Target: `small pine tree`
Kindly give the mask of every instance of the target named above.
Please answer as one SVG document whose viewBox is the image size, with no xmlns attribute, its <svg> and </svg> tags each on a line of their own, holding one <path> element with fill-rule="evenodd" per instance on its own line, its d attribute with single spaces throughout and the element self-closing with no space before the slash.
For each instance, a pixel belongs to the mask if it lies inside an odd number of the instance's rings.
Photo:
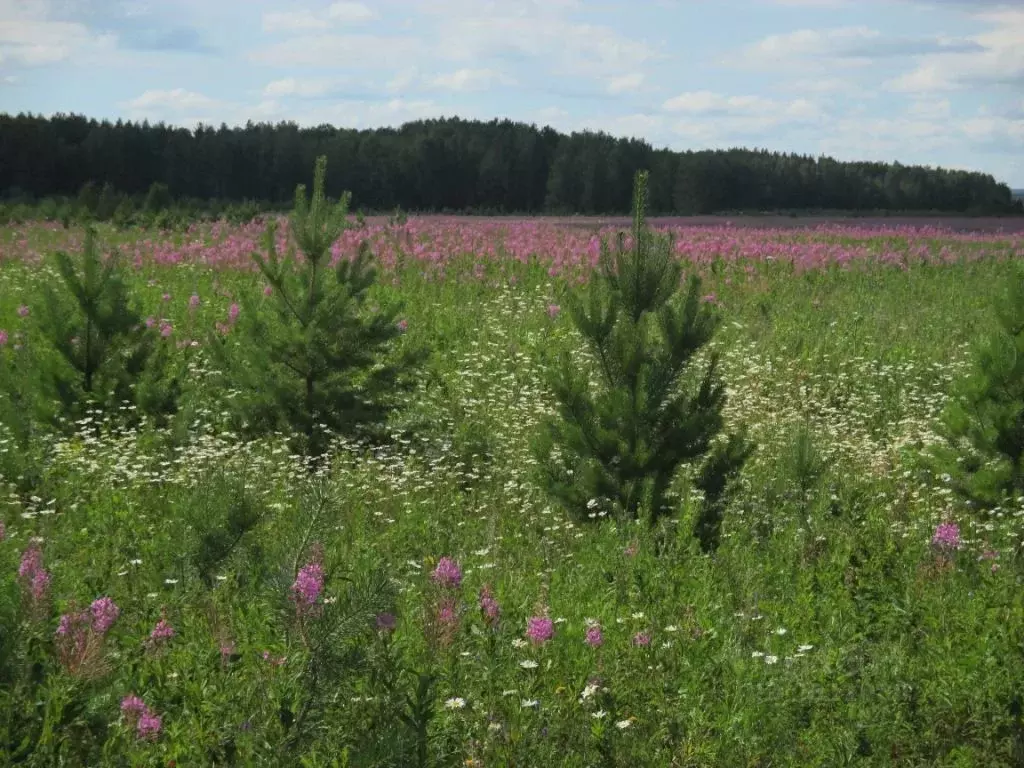
<svg viewBox="0 0 1024 768">
<path fill-rule="evenodd" d="M 43 359 L 43 378 L 55 396 L 60 409 L 48 415 L 54 420 L 80 418 L 92 407 L 111 413 L 126 403 L 134 405 L 138 413 L 155 417 L 159 422 L 176 411 L 181 381 L 172 369 L 169 346 L 172 342 L 160 338 L 158 329 L 146 327 L 136 309 L 131 305 L 120 259 L 114 252 L 104 260 L 96 243 L 95 231 L 87 226 L 80 266 L 63 250 L 55 254 L 56 267 L 63 282 L 44 285 L 40 327 L 48 344 L 56 354 Z"/>
<path fill-rule="evenodd" d="M 266 256 L 254 252 L 253 258 L 272 293 L 263 302 L 244 297 L 237 327 L 241 341 L 221 340 L 211 346 L 231 386 L 242 394 L 234 402 L 249 434 L 284 430 L 292 435 L 294 448 L 308 457 L 322 457 L 331 433 L 380 439 L 388 413 L 400 404 L 400 395 L 414 383 L 410 375 L 423 353 L 408 346 L 388 356 L 393 341 L 403 332 L 396 321 L 400 306 L 370 313 L 365 306 L 369 290 L 377 278 L 368 245 L 364 242 L 353 259 L 343 258 L 331 269 L 331 246 L 350 225 L 347 219 L 348 193 L 332 206 L 324 198 L 326 157 L 317 158 L 311 199 L 307 201 L 305 185 L 298 186 L 289 230 L 293 243 L 283 259 L 276 251 L 276 223 L 269 223 L 265 236 Z M 302 252 L 303 260 L 296 259 L 295 246 Z"/>
<path fill-rule="evenodd" d="M 588 502 L 609 498 L 619 515 L 635 519 L 646 508 L 652 524 L 671 511 L 666 497 L 680 467 L 705 458 L 695 481 L 706 497 L 694 531 L 706 551 L 715 548 L 728 484 L 753 449 L 740 434 L 712 446 L 723 425 L 724 386 L 720 383 L 714 353 L 698 385 L 686 378 L 694 356 L 711 338 L 718 322 L 710 306 L 701 299 L 699 278 L 691 276 L 684 296 L 679 290 L 682 267 L 673 252 L 671 239 L 646 228 L 647 174 L 641 171 L 636 177 L 631 249 L 626 250 L 621 233 L 615 255 L 603 242 L 599 274 L 590 282 L 585 300 L 570 294 L 566 304 L 595 361 L 596 393 L 588 375 L 567 354 L 550 379 L 559 414 L 546 422 L 535 446 L 545 490 L 580 521 L 594 516 Z"/>
<path fill-rule="evenodd" d="M 1024 494 L 1024 267 L 1017 266 L 1006 294 L 996 306 L 997 325 L 976 349 L 972 372 L 958 383 L 941 419 L 940 432 L 946 442 L 932 449 L 926 460 L 936 472 L 948 475 L 951 488 L 977 508 L 990 508 L 1004 503 L 1009 496 Z"/>
</svg>

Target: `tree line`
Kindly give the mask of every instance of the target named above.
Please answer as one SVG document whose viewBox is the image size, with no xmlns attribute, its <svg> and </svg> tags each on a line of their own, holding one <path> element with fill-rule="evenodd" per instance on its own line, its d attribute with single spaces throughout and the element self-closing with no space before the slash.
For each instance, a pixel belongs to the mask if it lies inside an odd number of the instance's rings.
<svg viewBox="0 0 1024 768">
<path fill-rule="evenodd" d="M 317 156 L 325 156 L 334 170 L 326 193 L 335 199 L 350 190 L 354 208 L 370 211 L 405 210 L 427 212 L 614 214 L 630 211 L 632 180 L 638 170 L 649 170 L 650 211 L 656 214 L 705 214 L 729 211 L 816 210 L 909 210 L 996 214 L 1024 211 L 1007 186 L 982 173 L 875 162 L 840 162 L 830 158 L 745 149 L 686 151 L 654 149 L 648 142 L 589 131 L 568 134 L 508 120 L 470 121 L 457 118 L 421 120 L 393 128 L 361 130 L 322 126 L 303 128 L 293 123 L 248 123 L 238 127 L 200 125 L 194 130 L 159 123 L 97 120 L 78 115 L 0 114 L 0 196 L 9 201 L 33 201 L 56 197 L 85 197 L 91 205 L 113 207 L 132 198 L 138 206 L 146 195 L 206 208 L 214 201 L 250 201 L 268 207 L 287 203 Z"/>
</svg>

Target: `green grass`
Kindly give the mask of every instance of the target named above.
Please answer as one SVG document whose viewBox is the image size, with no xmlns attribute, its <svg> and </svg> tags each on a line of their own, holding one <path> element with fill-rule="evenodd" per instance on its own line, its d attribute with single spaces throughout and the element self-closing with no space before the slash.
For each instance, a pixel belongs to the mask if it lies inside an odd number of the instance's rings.
<svg viewBox="0 0 1024 768">
<path fill-rule="evenodd" d="M 632 766 L 1020 765 L 1024 760 L 1022 564 L 1017 552 L 1024 503 L 981 518 L 968 513 L 916 461 L 918 450 L 933 441 L 936 417 L 1012 266 L 1001 260 L 901 269 L 864 264 L 800 274 L 778 264 L 725 266 L 705 279 L 722 304 L 723 326 L 715 340 L 730 390 L 727 420 L 747 423 L 759 445 L 725 520 L 723 547 L 712 557 L 701 556 L 689 532 L 695 505 L 686 496 L 660 550 L 646 525 L 573 525 L 543 498 L 532 481 L 529 442 L 550 403 L 540 381 L 546 353 L 576 344 L 569 318 L 547 314 L 566 287 L 539 266 L 490 264 L 485 279 L 471 279 L 471 259 L 437 283 L 412 269 L 374 288 L 380 299 L 405 301 L 409 340 L 435 350 L 409 411 L 431 426 L 383 451 L 340 443 L 331 469 L 311 478 L 276 439 L 246 444 L 224 430 L 224 397 L 199 350 L 184 349 L 195 369 L 178 438 L 87 423 L 72 438 L 47 438 L 39 485 L 30 496 L 12 489 L 0 502 L 7 540 L 0 542 L 0 681 L 0 760 L 36 765 L 416 765 L 415 677 L 435 674 L 434 713 L 427 729 L 427 765 Z M 142 307 L 170 320 L 180 341 L 224 318 L 233 293 L 260 287 L 254 275 L 191 267 L 144 267 L 132 275 Z M 350 587 L 399 618 L 393 635 L 365 623 L 319 647 L 316 627 L 296 624 L 288 590 L 314 539 L 324 544 L 328 594 L 345 607 Z M 122 608 L 93 679 L 76 678 L 58 665 L 53 644 L 58 614 L 107 594 Z M 427 642 L 437 595 L 428 573 L 444 554 L 463 565 L 459 629 L 449 644 Z M 19 606 L 18 561 L 31 536 L 41 536 L 54 604 L 44 617 L 30 618 Z M 16 312 L 52 274 L 35 264 L 0 263 L 0 328 L 32 330 Z M 245 499 L 260 520 L 204 578 L 201 540 Z M 122 720 L 118 702 L 133 691 L 164 718 L 160 738 L 141 742 Z M 965 547 L 946 560 L 929 547 L 936 523 L 959 521 Z M 522 645 L 527 618 L 543 612 L 555 620 L 555 637 L 542 646 Z M 503 611 L 497 631 L 484 625 L 475 598 L 490 583 Z M 162 614 L 178 633 L 160 649 L 144 642 Z M 0 437 L 0 470 L 14 483 L 15 444 Z M 330 683 L 316 711 L 302 712 L 314 676 Z M 604 628 L 600 649 L 583 642 L 589 618 Z M 35 233 L 41 248 L 53 247 L 62 233 Z M 204 298 L 196 314 L 186 308 L 193 290 Z M 637 632 L 650 634 L 649 647 L 633 645 Z M 980 555 L 997 549 L 999 569 Z"/>
</svg>

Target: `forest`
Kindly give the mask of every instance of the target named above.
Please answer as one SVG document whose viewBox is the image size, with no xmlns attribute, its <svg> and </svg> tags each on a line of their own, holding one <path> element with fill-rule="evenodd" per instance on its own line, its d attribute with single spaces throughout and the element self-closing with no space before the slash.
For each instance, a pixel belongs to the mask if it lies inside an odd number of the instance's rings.
<svg viewBox="0 0 1024 768">
<path fill-rule="evenodd" d="M 97 120 L 78 115 L 0 114 L 0 198 L 10 203 L 30 203 L 49 198 L 77 198 L 91 208 L 114 210 L 119 205 L 142 206 L 144 198 L 204 209 L 219 203 L 248 201 L 266 207 L 285 205 L 317 156 L 325 155 L 333 171 L 326 191 L 332 198 L 351 191 L 353 208 L 369 212 L 401 209 L 418 212 L 505 214 L 611 214 L 629 211 L 632 178 L 639 169 L 650 171 L 650 212 L 677 215 L 764 211 L 923 211 L 987 214 L 1024 213 L 1024 207 L 1007 186 L 982 173 L 874 162 L 840 162 L 833 159 L 750 149 L 686 151 L 653 148 L 648 142 L 588 131 L 569 134 L 509 120 L 471 121 L 457 118 L 421 120 L 393 128 L 361 130 L 324 126 L 304 128 L 292 123 L 249 123 L 242 127 L 199 125 L 195 130 L 158 123 Z"/>
</svg>

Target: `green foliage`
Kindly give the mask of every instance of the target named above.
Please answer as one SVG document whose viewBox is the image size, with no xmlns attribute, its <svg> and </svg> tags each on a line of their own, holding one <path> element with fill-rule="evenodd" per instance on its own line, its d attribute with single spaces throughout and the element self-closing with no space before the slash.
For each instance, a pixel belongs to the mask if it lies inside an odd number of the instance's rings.
<svg viewBox="0 0 1024 768">
<path fill-rule="evenodd" d="M 94 408 L 111 415 L 130 407 L 123 421 L 136 422 L 143 415 L 154 418 L 159 425 L 176 411 L 181 388 L 180 374 L 171 356 L 172 341 L 162 339 L 157 328 L 148 328 L 132 304 L 120 257 L 114 252 L 104 258 L 96 242 L 95 230 L 88 226 L 80 259 L 59 250 L 53 261 L 61 282 L 43 284 L 39 323 L 44 348 L 32 350 L 33 365 L 24 365 L 19 376 L 4 377 L 8 395 L 25 409 L 58 424 L 81 419 Z"/>
<path fill-rule="evenodd" d="M 933 450 L 930 463 L 938 472 L 948 474 L 950 486 L 963 498 L 980 508 L 990 508 L 1004 503 L 1014 496 L 1024 493 L 1024 268 L 1019 267 L 1008 282 L 1006 294 L 998 304 L 996 314 L 997 324 L 977 347 L 972 371 L 957 384 L 951 400 L 942 416 L 942 433 L 946 443 Z"/>
<path fill-rule="evenodd" d="M 307 199 L 304 184 L 298 187 L 288 232 L 294 244 L 283 258 L 278 256 L 276 222 L 269 223 L 265 238 L 267 254 L 252 254 L 255 262 L 273 293 L 265 303 L 245 296 L 239 326 L 241 344 L 214 340 L 211 345 L 232 386 L 243 394 L 233 402 L 251 434 L 284 429 L 295 436 L 294 444 L 297 451 L 312 457 L 323 456 L 332 433 L 378 439 L 384 435 L 388 415 L 401 404 L 401 395 L 413 382 L 410 373 L 423 354 L 410 348 L 395 350 L 395 342 L 402 332 L 396 321 L 400 305 L 372 312 L 366 306 L 368 293 L 376 278 L 372 255 L 365 241 L 354 259 L 341 259 L 331 268 L 331 247 L 347 227 L 348 194 L 333 206 L 324 197 L 326 158 L 317 160 L 311 199 Z M 303 254 L 301 262 L 296 258 L 295 247 Z"/>
<path fill-rule="evenodd" d="M 148 191 L 143 207 L 143 211 L 151 214 L 160 212 L 170 208 L 173 202 L 168 186 L 160 182 L 153 182 Z"/>
<path fill-rule="evenodd" d="M 696 534 L 705 548 L 714 548 L 728 483 L 752 451 L 743 436 L 734 435 L 712 449 L 712 444 L 721 429 L 725 390 L 718 376 L 718 357 L 713 353 L 698 383 L 686 380 L 697 353 L 710 341 L 717 323 L 711 307 L 701 301 L 701 280 L 691 275 L 685 294 L 678 292 L 682 269 L 669 238 L 650 231 L 645 225 L 647 175 L 641 172 L 636 179 L 631 249 L 625 249 L 622 235 L 615 254 L 603 243 L 600 274 L 591 280 L 585 300 L 570 295 L 568 304 L 575 324 L 588 346 L 599 383 L 595 394 L 587 372 L 567 354 L 551 380 L 560 418 L 548 420 L 536 447 L 546 490 L 578 520 L 596 517 L 592 506 L 610 500 L 618 515 L 633 519 L 645 508 L 652 524 L 673 511 L 667 496 L 681 466 L 697 462 L 711 450 L 699 472 L 697 485 L 706 495 Z"/>
</svg>

